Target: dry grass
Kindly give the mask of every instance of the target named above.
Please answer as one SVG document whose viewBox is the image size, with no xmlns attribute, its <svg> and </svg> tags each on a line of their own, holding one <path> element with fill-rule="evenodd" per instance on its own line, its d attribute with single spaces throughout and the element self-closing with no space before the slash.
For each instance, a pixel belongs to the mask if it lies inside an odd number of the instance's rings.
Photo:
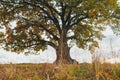
<svg viewBox="0 0 120 80">
<path fill-rule="evenodd" d="M 95 78 L 93 70 L 93 65 L 91 64 L 87 64 L 83 63 L 85 64 L 76 64 L 62 65 L 46 64 L 8 64 L 0 65 L 0 80 L 95 80 Z M 120 80 L 120 64 L 99 64 L 99 68 L 98 72 L 99 80 Z"/>
</svg>

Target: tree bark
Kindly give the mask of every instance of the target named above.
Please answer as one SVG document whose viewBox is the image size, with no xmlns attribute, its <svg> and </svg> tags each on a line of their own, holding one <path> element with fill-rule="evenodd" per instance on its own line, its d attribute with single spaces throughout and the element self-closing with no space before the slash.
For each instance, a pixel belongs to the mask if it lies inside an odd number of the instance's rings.
<svg viewBox="0 0 120 80">
<path fill-rule="evenodd" d="M 56 50 L 57 58 L 58 59 L 54 62 L 58 64 L 60 63 L 61 64 L 69 64 L 73 63 L 73 61 L 70 56 L 70 48 L 68 47 L 66 35 L 67 33 L 65 29 L 63 29 L 61 33 L 60 38 L 58 44 L 59 44 Z"/>
</svg>

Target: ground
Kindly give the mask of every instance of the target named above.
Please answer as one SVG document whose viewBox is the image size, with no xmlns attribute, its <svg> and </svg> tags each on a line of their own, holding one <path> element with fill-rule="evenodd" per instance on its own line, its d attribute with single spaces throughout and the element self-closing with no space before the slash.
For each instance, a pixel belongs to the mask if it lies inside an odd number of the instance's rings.
<svg viewBox="0 0 120 80">
<path fill-rule="evenodd" d="M 91 64 L 85 64 L 87 63 L 79 64 L 58 64 L 60 65 L 52 64 L 14 64 L 10 63 L 12 64 L 1 64 L 0 67 L 0 80 L 95 80 L 99 78 L 99 80 L 120 80 L 120 64 L 107 64 L 109 63 L 101 64 L 95 64 L 97 65 Z"/>
</svg>

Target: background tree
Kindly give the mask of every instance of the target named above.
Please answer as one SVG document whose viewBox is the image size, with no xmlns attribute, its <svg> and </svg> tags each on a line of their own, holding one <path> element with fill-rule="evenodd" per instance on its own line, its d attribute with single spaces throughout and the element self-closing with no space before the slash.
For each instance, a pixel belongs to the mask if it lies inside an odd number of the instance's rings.
<svg viewBox="0 0 120 80">
<path fill-rule="evenodd" d="M 27 51 L 35 53 L 41 49 L 44 50 L 47 48 L 47 44 L 51 46 L 56 50 L 57 58 L 56 62 L 59 63 L 72 63 L 72 60 L 69 53 L 71 47 L 73 46 L 72 43 L 76 43 L 77 46 L 81 48 L 88 49 L 92 50 L 93 51 L 95 47 L 99 47 L 98 46 L 97 40 L 101 40 L 104 36 L 103 37 L 102 31 L 105 30 L 105 25 L 102 24 L 107 24 L 112 21 L 112 17 L 111 16 L 116 13 L 115 12 L 118 7 L 117 0 L 0 0 L 0 17 L 1 25 L 6 28 L 5 29 L 5 33 L 1 33 L 1 43 L 3 48 L 7 50 L 13 51 L 18 53 L 22 51 L 26 53 L 25 51 Z M 17 24 L 15 25 L 11 25 L 13 22 Z"/>
<path fill-rule="evenodd" d="M 114 33 L 118 36 L 120 36 L 120 0 L 118 3 L 118 8 L 114 10 L 114 14 L 111 16 L 113 17 L 112 20 L 113 20 L 111 24 L 112 27 L 110 28 L 112 28 Z M 114 23 L 116 24 L 113 24 Z"/>
</svg>

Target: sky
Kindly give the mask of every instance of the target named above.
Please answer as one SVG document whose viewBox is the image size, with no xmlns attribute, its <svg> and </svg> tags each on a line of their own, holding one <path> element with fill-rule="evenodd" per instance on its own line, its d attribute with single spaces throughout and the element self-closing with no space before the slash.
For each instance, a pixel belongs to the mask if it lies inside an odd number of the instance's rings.
<svg viewBox="0 0 120 80">
<path fill-rule="evenodd" d="M 42 52 L 42 50 L 39 55 L 32 55 L 34 54 L 29 55 L 25 55 L 21 53 L 22 54 L 18 54 L 5 51 L 2 49 L 0 49 L 0 64 L 18 63 L 51 63 L 55 61 L 56 59 L 56 53 L 54 49 L 52 47 L 48 46 L 48 49 Z M 103 38 L 103 40 L 99 42 L 100 46 L 100 49 L 95 51 L 97 52 L 95 53 L 100 53 L 98 54 L 100 58 L 102 58 L 101 60 L 105 59 L 103 60 L 110 63 L 120 62 L 120 44 L 117 44 L 120 42 L 120 38 L 114 34 L 113 34 L 112 30 L 109 27 L 105 30 L 107 31 L 102 32 L 105 34 L 106 38 Z M 81 49 L 75 46 L 73 46 L 70 51 L 71 58 L 79 62 L 79 63 L 88 62 L 86 63 L 91 63 L 92 61 L 92 59 L 94 55 L 92 55 L 89 51 Z M 112 51 L 114 51 L 114 53 L 117 53 L 116 56 L 113 57 L 111 53 L 112 53 L 111 50 L 110 41 L 112 44 L 111 43 L 112 47 Z M 105 57 L 106 59 L 103 58 Z"/>
</svg>

